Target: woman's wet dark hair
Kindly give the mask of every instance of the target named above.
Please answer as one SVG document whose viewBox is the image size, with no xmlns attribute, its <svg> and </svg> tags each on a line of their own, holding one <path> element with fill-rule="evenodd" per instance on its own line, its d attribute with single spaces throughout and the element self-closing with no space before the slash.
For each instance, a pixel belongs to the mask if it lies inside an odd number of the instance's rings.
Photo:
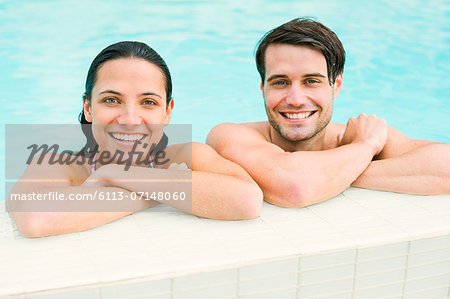
<svg viewBox="0 0 450 299">
<path fill-rule="evenodd" d="M 102 50 L 95 58 L 91 64 L 87 75 L 83 99 L 87 99 L 90 103 L 92 90 L 96 82 L 98 71 L 102 65 L 108 61 L 124 58 L 132 58 L 143 59 L 157 66 L 163 73 L 165 80 L 166 104 L 168 105 L 172 97 L 172 82 L 170 73 L 166 63 L 159 54 L 145 43 L 134 41 L 123 41 L 111 45 Z M 82 130 L 87 139 L 87 143 L 83 148 L 80 153 L 86 156 L 92 156 L 97 150 L 98 146 L 93 136 L 92 129 L 90 125 L 91 123 L 87 121 L 84 114 L 84 110 L 82 110 L 78 118 L 81 124 Z"/>
</svg>

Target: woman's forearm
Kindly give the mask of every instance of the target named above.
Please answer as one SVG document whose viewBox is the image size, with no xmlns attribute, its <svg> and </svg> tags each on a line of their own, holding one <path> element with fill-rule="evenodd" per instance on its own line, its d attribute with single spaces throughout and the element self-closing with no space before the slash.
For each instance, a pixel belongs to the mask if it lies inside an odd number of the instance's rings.
<svg viewBox="0 0 450 299">
<path fill-rule="evenodd" d="M 24 236 L 31 237 L 37 237 L 48 236 L 81 231 L 95 227 L 115 220 L 151 206 L 154 202 L 141 200 L 132 200 L 130 191 L 115 187 L 103 187 L 65 186 L 63 187 L 46 187 L 36 188 L 18 193 L 11 192 L 8 204 L 11 215 L 15 222 L 19 230 Z M 12 197 L 13 194 L 27 194 L 34 195 L 34 200 L 30 197 L 26 200 L 17 200 Z M 37 197 L 42 198 L 37 201 Z"/>
</svg>

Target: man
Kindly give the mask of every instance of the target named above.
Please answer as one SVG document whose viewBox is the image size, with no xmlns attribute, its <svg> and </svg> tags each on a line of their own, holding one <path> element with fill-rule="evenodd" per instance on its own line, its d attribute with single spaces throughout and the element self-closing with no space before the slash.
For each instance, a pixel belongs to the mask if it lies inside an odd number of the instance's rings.
<svg viewBox="0 0 450 299">
<path fill-rule="evenodd" d="M 257 68 L 261 76 L 261 89 L 265 104 L 268 121 L 252 123 L 236 124 L 225 123 L 217 126 L 210 132 L 207 142 L 223 156 L 241 165 L 261 187 L 266 201 L 283 207 L 303 207 L 334 197 L 349 186 L 416 194 L 437 194 L 450 192 L 450 145 L 430 141 L 410 139 L 396 129 L 387 126 L 385 121 L 373 115 L 368 116 L 364 114 L 349 119 L 346 125 L 330 123 L 334 101 L 342 87 L 342 75 L 345 59 L 345 52 L 340 41 L 330 29 L 319 23 L 308 19 L 295 19 L 268 32 L 259 43 L 256 55 Z"/>
</svg>

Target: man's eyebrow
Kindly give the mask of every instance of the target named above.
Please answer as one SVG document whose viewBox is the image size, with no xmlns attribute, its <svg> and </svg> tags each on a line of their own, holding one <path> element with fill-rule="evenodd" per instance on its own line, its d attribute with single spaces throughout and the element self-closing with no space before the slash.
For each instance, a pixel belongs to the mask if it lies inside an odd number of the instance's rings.
<svg viewBox="0 0 450 299">
<path fill-rule="evenodd" d="M 123 95 L 119 92 L 112 90 L 105 90 L 101 92 L 100 91 L 99 95 L 107 93 L 110 93 L 121 96 Z M 145 92 L 139 95 L 142 95 L 140 96 L 147 95 L 154 95 L 162 99 L 162 95 L 161 97 L 159 94 L 152 92 Z"/>
<path fill-rule="evenodd" d="M 275 79 L 284 78 L 288 78 L 288 76 L 287 75 L 279 74 L 275 74 L 273 75 L 272 75 L 265 80 L 267 81 L 271 81 Z"/>
<path fill-rule="evenodd" d="M 317 77 L 326 78 L 326 76 L 320 73 L 309 73 L 311 74 L 306 74 L 302 76 L 304 77 Z"/>
<path fill-rule="evenodd" d="M 275 79 L 286 78 L 288 78 L 288 76 L 283 74 L 276 74 L 272 75 L 266 79 L 267 82 L 271 81 Z M 305 74 L 301 77 L 315 77 L 326 78 L 326 76 L 320 73 L 307 73 L 309 74 Z"/>
</svg>

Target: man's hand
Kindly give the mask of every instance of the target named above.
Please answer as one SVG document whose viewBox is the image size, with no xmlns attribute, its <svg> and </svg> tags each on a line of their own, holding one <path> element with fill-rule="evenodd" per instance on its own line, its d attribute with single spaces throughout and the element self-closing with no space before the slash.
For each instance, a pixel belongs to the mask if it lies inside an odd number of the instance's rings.
<svg viewBox="0 0 450 299">
<path fill-rule="evenodd" d="M 352 143 L 360 143 L 368 145 L 371 149 L 374 156 L 378 155 L 384 147 L 388 136 L 388 127 L 385 120 L 372 115 L 368 116 L 362 112 L 357 118 L 353 117 L 349 119 L 345 129 L 338 137 L 338 144 L 340 146 Z"/>
</svg>

